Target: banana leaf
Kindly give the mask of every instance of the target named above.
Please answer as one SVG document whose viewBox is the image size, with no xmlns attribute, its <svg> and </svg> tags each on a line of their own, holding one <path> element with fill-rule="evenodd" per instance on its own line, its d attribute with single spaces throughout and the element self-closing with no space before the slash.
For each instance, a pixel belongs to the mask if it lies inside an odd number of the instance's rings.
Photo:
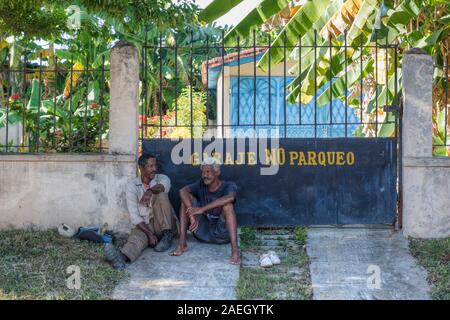
<svg viewBox="0 0 450 320">
<path fill-rule="evenodd" d="M 39 102 L 40 93 L 41 87 L 38 79 L 33 79 L 31 83 L 31 90 L 30 97 L 27 104 L 27 109 L 30 110 L 37 110 Z"/>
<path fill-rule="evenodd" d="M 397 93 L 395 93 L 395 76 L 393 73 L 390 77 L 388 81 L 388 85 L 382 86 L 378 93 L 378 97 L 371 100 L 368 105 L 367 110 L 368 113 L 372 113 L 377 105 L 380 107 L 385 105 L 386 103 L 391 104 L 393 100 L 401 90 L 401 68 L 397 68 Z M 385 99 L 387 94 L 387 100 Z"/>
<path fill-rule="evenodd" d="M 200 20 L 206 23 L 210 23 L 219 18 L 228 12 L 233 8 L 243 1 L 244 0 L 229 0 L 225 1 L 221 0 L 215 0 L 209 4 L 205 9 L 200 12 L 199 17 Z"/>
<path fill-rule="evenodd" d="M 346 80 L 344 75 L 333 81 L 333 83 L 331 86 L 332 98 L 341 98 L 345 96 L 345 91 L 358 81 L 363 77 L 372 72 L 373 72 L 373 60 L 368 60 L 364 62 L 362 71 L 359 64 L 354 64 L 350 69 L 349 67 L 346 74 L 347 76 L 347 87 L 345 82 Z M 317 104 L 320 106 L 325 105 L 329 102 L 331 98 L 330 93 L 330 89 L 326 89 L 328 90 L 323 91 L 321 95 L 317 99 Z"/>
<path fill-rule="evenodd" d="M 330 0 L 322 0 L 318 1 L 307 1 L 295 14 L 272 42 L 270 50 L 266 51 L 258 63 L 258 67 L 267 72 L 268 67 L 269 55 L 270 57 L 271 63 L 277 64 L 283 61 L 285 57 L 283 48 L 286 34 L 286 56 L 294 49 L 292 47 L 296 45 L 299 41 L 299 37 L 301 37 L 313 29 L 314 24 L 321 16 L 330 4 Z"/>
<path fill-rule="evenodd" d="M 262 0 L 257 6 L 234 27 L 226 34 L 225 39 L 225 43 L 227 46 L 232 45 L 236 43 L 236 39 L 239 35 L 242 39 L 243 38 L 249 35 L 250 31 L 255 28 L 258 27 L 283 9 L 289 4 L 290 0 Z"/>
<path fill-rule="evenodd" d="M 355 45 L 354 40 L 358 39 L 369 19 L 373 13 L 379 6 L 379 0 L 366 0 L 362 3 L 361 7 L 356 16 L 353 23 L 351 25 L 349 30 L 347 34 L 347 43 L 350 45 Z"/>
</svg>

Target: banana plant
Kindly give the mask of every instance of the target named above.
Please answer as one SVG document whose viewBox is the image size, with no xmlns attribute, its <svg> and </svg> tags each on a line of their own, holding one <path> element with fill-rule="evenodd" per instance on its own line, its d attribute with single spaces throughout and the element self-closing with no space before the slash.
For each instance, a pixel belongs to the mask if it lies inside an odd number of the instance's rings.
<svg viewBox="0 0 450 320">
<path fill-rule="evenodd" d="M 273 39 L 270 47 L 259 60 L 258 67 L 264 71 L 268 69 L 268 63 L 279 63 L 288 58 L 297 60 L 297 64 L 288 72 L 296 77 L 289 86 L 288 100 L 292 103 L 296 102 L 307 103 L 315 97 L 315 90 L 319 91 L 329 85 L 316 99 L 319 106 L 324 105 L 332 98 L 347 99 L 350 90 L 350 107 L 364 106 L 364 116 L 379 119 L 392 119 L 392 114 L 383 111 L 382 106 L 394 104 L 401 92 L 401 60 L 403 50 L 409 47 L 419 47 L 434 55 L 438 64 L 437 68 L 443 70 L 442 57 L 449 52 L 450 16 L 446 0 L 405 0 L 401 1 L 385 0 L 311 0 L 305 2 Z M 260 25 L 276 13 L 280 12 L 285 3 L 279 1 L 263 2 L 247 15 L 227 35 L 227 43 L 233 43 L 236 36 L 245 37 L 250 35 L 250 30 Z M 214 0 L 201 14 L 204 21 L 210 22 L 226 12 L 217 9 L 213 10 L 222 1 Z M 381 55 L 385 54 L 390 63 L 386 63 L 386 59 L 378 59 L 381 54 L 370 49 L 375 43 L 381 48 L 386 45 L 397 45 L 399 49 L 397 70 L 394 66 L 394 55 L 386 49 L 382 49 Z M 377 134 L 384 136 L 395 135 L 393 123 L 385 122 L 379 125 Z M 364 134 L 369 128 L 362 126 L 356 130 L 356 134 Z M 226 13 L 238 3 L 227 4 Z M 313 44 L 317 45 L 316 49 L 309 47 Z M 363 84 L 365 92 L 361 92 Z M 302 44 L 302 51 L 298 48 Z"/>
</svg>

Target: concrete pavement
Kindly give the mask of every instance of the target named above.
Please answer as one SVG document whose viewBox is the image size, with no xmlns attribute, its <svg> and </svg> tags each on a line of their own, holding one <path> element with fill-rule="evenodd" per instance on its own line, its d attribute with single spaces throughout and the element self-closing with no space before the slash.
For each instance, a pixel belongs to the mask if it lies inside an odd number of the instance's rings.
<svg viewBox="0 0 450 320">
<path fill-rule="evenodd" d="M 235 287 L 239 277 L 239 266 L 232 265 L 228 262 L 230 255 L 230 245 L 217 245 L 200 243 L 189 235 L 188 240 L 189 250 L 179 257 L 168 256 L 170 251 L 162 253 L 155 252 L 151 249 L 146 249 L 141 257 L 127 268 L 131 277 L 117 286 L 112 295 L 112 299 L 137 300 L 183 300 L 187 299 L 198 300 L 215 300 L 220 299 L 231 300 L 236 299 Z M 175 239 L 173 249 L 179 240 Z"/>
<path fill-rule="evenodd" d="M 311 228 L 308 232 L 308 238 L 307 251 L 311 261 L 310 270 L 313 289 L 313 298 L 319 300 L 353 300 L 357 299 L 372 300 L 389 300 L 430 299 L 429 292 L 429 286 L 426 280 L 427 273 L 416 261 L 409 252 L 408 241 L 402 234 L 391 229 L 339 228 Z"/>
</svg>

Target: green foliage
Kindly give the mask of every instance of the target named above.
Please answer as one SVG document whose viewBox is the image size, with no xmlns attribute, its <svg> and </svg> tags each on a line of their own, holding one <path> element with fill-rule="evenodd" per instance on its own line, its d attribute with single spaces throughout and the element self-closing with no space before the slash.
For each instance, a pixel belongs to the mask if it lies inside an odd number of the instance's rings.
<svg viewBox="0 0 450 320">
<path fill-rule="evenodd" d="M 379 117 L 383 119 L 392 118 L 392 114 L 385 113 L 381 107 L 385 105 L 394 105 L 401 92 L 401 69 L 395 70 L 392 53 L 386 53 L 390 62 L 384 65 L 375 63 L 375 53 L 370 47 L 377 43 L 381 45 L 398 43 L 400 67 L 403 51 L 409 47 L 419 47 L 434 56 L 442 78 L 442 57 L 449 52 L 449 40 L 450 21 L 447 1 L 405 0 L 398 3 L 391 0 L 365 0 L 361 1 L 345 0 L 330 1 L 326 0 L 308 1 L 297 7 L 295 13 L 290 15 L 287 22 L 280 28 L 272 29 L 277 32 L 269 48 L 257 64 L 260 69 L 267 70 L 269 61 L 274 64 L 282 62 L 286 58 L 295 59 L 299 63 L 288 72 L 296 77 L 289 87 L 289 102 L 306 104 L 314 98 L 315 90 L 319 91 L 333 79 L 331 90 L 334 99 L 346 99 L 347 88 L 350 93 L 349 107 L 363 106 L 364 117 L 373 122 Z M 282 10 L 287 3 L 280 1 L 262 1 L 227 34 L 227 43 L 234 43 L 237 35 L 243 38 L 248 37 L 254 29 Z M 371 135 L 394 136 L 395 126 L 384 123 L 378 126 L 378 132 L 375 124 L 364 124 L 355 131 L 354 135 Z M 202 14 L 212 19 L 224 14 L 224 10 L 217 8 L 215 12 L 211 9 L 217 7 L 221 1 L 215 0 L 209 5 L 210 9 Z M 331 98 L 329 94 L 330 90 L 325 90 L 319 98 L 319 107 Z M 317 33 L 317 50 L 311 47 L 314 42 L 315 29 Z M 442 82 L 436 75 L 435 84 L 442 86 Z M 303 47 L 301 51 L 296 47 L 301 41 Z M 368 80 L 362 89 L 359 82 Z M 359 68 L 359 62 L 364 59 L 363 68 Z M 398 83 L 393 80 L 396 70 Z M 286 41 L 287 49 L 283 48 Z M 229 6 L 236 5 L 230 2 Z M 443 109 L 441 104 L 438 109 Z"/>
<path fill-rule="evenodd" d="M 216 1 L 211 2 L 201 13 L 199 17 L 201 20 L 207 23 L 211 23 L 212 22 L 216 19 L 220 17 L 228 12 L 237 5 L 243 1 L 241 0 L 228 0 L 230 1 L 225 1 L 220 2 Z"/>
<path fill-rule="evenodd" d="M 257 233 L 256 228 L 248 227 L 244 227 L 240 228 L 240 240 L 245 243 L 248 243 L 256 240 L 256 235 Z"/>
<path fill-rule="evenodd" d="M 133 32 L 141 30 L 149 23 L 163 29 L 184 25 L 186 21 L 191 22 L 196 21 L 198 8 L 192 0 L 185 0 L 179 1 L 175 4 L 168 0 L 134 0 L 130 1 L 124 0 L 77 0 L 73 1 L 63 0 L 50 1 L 46 0 L 24 0 L 20 1 L 0 1 L 0 30 L 9 35 L 24 36 L 29 39 L 36 38 L 55 39 L 67 32 L 71 33 L 76 31 L 67 29 L 68 14 L 65 10 L 72 5 L 78 6 L 81 11 L 82 25 L 86 26 L 85 30 L 96 27 L 96 23 L 100 18 L 106 27 L 113 27 L 122 29 L 128 32 Z"/>
<path fill-rule="evenodd" d="M 105 139 L 107 134 L 108 127 L 109 97 L 107 86 L 100 72 L 93 73 L 78 73 L 80 76 L 79 81 L 71 83 L 73 87 L 66 96 L 64 93 L 66 78 L 70 78 L 70 68 L 52 79 L 53 88 L 49 85 L 48 73 L 42 72 L 46 80 L 40 82 L 37 77 L 30 80 L 28 90 L 21 96 L 17 93 L 12 95 L 4 104 L 0 104 L 0 127 L 5 127 L 7 118 L 10 125 L 20 121 L 24 128 L 24 137 L 23 146 L 28 148 L 20 148 L 16 151 L 25 151 L 36 152 L 40 151 L 51 152 L 61 152 L 70 151 L 79 152 L 98 151 L 100 138 Z M 104 89 L 103 95 L 99 94 L 102 88 Z"/>
<path fill-rule="evenodd" d="M 144 138 L 155 138 L 159 137 L 168 138 L 189 138 L 194 137 L 198 138 L 202 136 L 205 130 L 206 122 L 206 104 L 205 93 L 191 90 L 191 87 L 186 87 L 181 92 L 177 99 L 177 108 L 168 112 L 166 115 L 162 116 L 147 117 L 145 124 L 150 126 L 144 126 Z M 145 119 L 141 114 L 140 119 L 140 127 Z M 191 126 L 193 129 L 193 137 L 191 134 Z"/>
<path fill-rule="evenodd" d="M 39 143 L 39 151 L 96 151 L 100 138 L 107 139 L 109 99 L 109 78 L 110 50 L 113 43 L 118 40 L 127 40 L 137 47 L 141 61 L 146 61 L 146 72 L 141 73 L 144 90 L 140 110 L 151 118 L 157 117 L 159 121 L 160 106 L 164 115 L 164 123 L 168 122 L 177 100 L 180 109 L 179 118 L 186 126 L 190 126 L 190 115 L 187 115 L 190 97 L 185 89 L 191 82 L 194 89 L 193 100 L 198 110 L 205 109 L 204 96 L 195 92 L 202 86 L 200 66 L 205 58 L 202 41 L 208 36 L 213 43 L 222 33 L 215 27 L 196 26 L 198 9 L 193 1 L 185 0 L 172 4 L 171 0 L 101 1 L 78 0 L 77 1 L 25 1 L 21 4 L 1 4 L 0 23 L 8 23 L 9 27 L 4 34 L 0 34 L 0 127 L 22 121 L 25 125 L 25 145 L 30 145 L 29 151 L 35 151 Z M 42 13 L 50 15 L 56 10 L 63 13 L 61 28 L 50 25 L 41 25 L 30 20 L 23 24 L 14 25 L 7 18 L 9 14 L 26 10 L 30 11 L 29 19 L 33 18 L 40 5 L 44 6 Z M 71 5 L 79 6 L 81 10 L 81 28 L 77 30 L 66 30 L 67 15 L 63 10 Z M 157 44 L 161 35 L 165 44 L 183 46 L 175 59 L 172 48 L 161 52 L 150 49 L 143 51 L 144 44 Z M 30 71 L 25 82 L 20 75 L 8 78 L 7 67 L 18 69 L 26 67 Z M 36 64 L 42 54 L 43 68 L 42 83 L 38 84 L 39 68 Z M 172 134 L 182 136 L 190 135 L 190 129 L 183 128 Z M 162 91 L 159 82 L 160 70 L 159 66 L 160 58 L 165 62 L 162 71 Z M 203 115 L 194 114 L 194 122 L 205 123 L 204 110 Z M 8 102 L 11 94 L 20 94 L 20 102 Z M 146 136 L 153 136 L 160 129 L 148 128 L 145 132 Z M 193 78 L 189 78 L 191 54 L 189 48 L 192 44 L 192 54 Z M 217 49 L 212 48 L 208 55 L 215 56 Z M 101 69 L 103 62 L 106 70 L 102 79 Z M 33 39 L 42 38 L 45 42 L 36 43 Z M 177 92 L 165 88 L 173 88 L 177 82 Z M 99 93 L 103 88 L 102 104 Z M 96 71 L 84 72 L 85 68 Z M 48 21 L 52 21 L 53 16 L 49 16 Z M 167 137 L 167 131 L 162 134 Z"/>
<path fill-rule="evenodd" d="M 432 286 L 431 294 L 432 298 L 440 300 L 450 300 L 450 238 L 445 238 L 443 239 L 426 240 L 414 239 L 410 239 L 410 249 L 413 255 L 417 258 L 419 263 L 428 271 L 428 280 Z"/>
<path fill-rule="evenodd" d="M 60 1 L 32 0 L 10 1 L 4 0 L 0 2 L 0 35 L 14 35 L 18 36 L 25 35 L 30 38 L 51 37 L 56 37 L 67 31 L 66 24 L 67 16 L 64 10 L 65 8 L 60 5 Z"/>
<path fill-rule="evenodd" d="M 295 240 L 300 244 L 302 245 L 306 244 L 307 238 L 307 228 L 305 227 L 297 227 L 294 232 L 295 236 Z"/>
</svg>

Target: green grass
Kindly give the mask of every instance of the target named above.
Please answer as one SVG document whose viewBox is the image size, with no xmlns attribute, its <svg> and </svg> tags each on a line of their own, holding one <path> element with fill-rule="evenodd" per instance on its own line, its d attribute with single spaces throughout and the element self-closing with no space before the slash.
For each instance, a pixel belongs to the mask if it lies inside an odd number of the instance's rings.
<svg viewBox="0 0 450 320">
<path fill-rule="evenodd" d="M 264 269 L 257 266 L 245 266 L 241 267 L 239 280 L 236 288 L 238 299 L 246 299 L 250 300 L 257 299 L 282 299 L 305 300 L 311 299 L 312 295 L 312 291 L 309 270 L 309 259 L 306 253 L 304 246 L 306 242 L 306 228 L 299 228 L 294 230 L 280 229 L 279 230 L 259 231 L 259 233 L 275 235 L 280 247 L 274 250 L 280 253 L 280 251 L 284 252 L 286 256 L 281 258 L 281 264 L 268 269 Z M 241 248 L 243 254 L 249 253 L 254 254 L 259 256 L 267 251 L 267 248 L 261 247 L 262 243 L 257 237 L 258 229 L 250 228 L 241 229 L 240 241 L 245 244 Z M 292 240 L 288 240 L 280 236 L 281 235 L 289 235 Z M 302 237 L 297 237 L 297 231 L 301 229 Z"/>
<path fill-rule="evenodd" d="M 127 278 L 127 273 L 114 270 L 104 259 L 102 245 L 89 242 L 70 239 L 60 236 L 55 230 L 47 231 L 34 231 L 13 230 L 0 232 L 0 299 L 108 299 L 115 285 L 122 279 Z M 67 280 L 71 274 L 66 273 L 67 267 L 72 265 L 79 266 L 81 275 L 81 289 L 68 289 Z"/>
<path fill-rule="evenodd" d="M 307 228 L 305 227 L 296 227 L 294 231 L 296 241 L 302 244 L 306 244 L 307 236 Z"/>
<path fill-rule="evenodd" d="M 247 227 L 242 227 L 241 229 L 240 227 L 239 241 L 240 239 L 239 243 L 241 251 L 243 251 L 252 246 L 258 245 L 260 244 L 258 240 L 257 239 L 257 233 L 255 228 Z"/>
<path fill-rule="evenodd" d="M 432 287 L 431 293 L 432 299 L 446 300 L 450 300 L 450 261 L 448 260 L 450 253 L 450 238 L 434 240 L 428 240 L 410 239 L 410 248 L 412 255 L 416 257 L 420 265 L 422 265 L 428 272 L 428 280 Z"/>
</svg>

